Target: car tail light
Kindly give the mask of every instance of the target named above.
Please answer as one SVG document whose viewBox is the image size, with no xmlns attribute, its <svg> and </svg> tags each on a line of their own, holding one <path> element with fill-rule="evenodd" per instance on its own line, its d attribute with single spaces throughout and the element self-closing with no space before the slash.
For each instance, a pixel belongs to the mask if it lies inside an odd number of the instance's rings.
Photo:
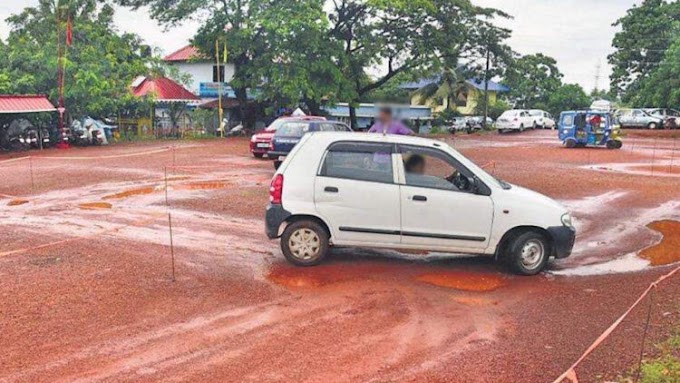
<svg viewBox="0 0 680 383">
<path fill-rule="evenodd" d="M 276 174 L 271 183 L 270 190 L 270 203 L 275 204 L 281 204 L 282 202 L 283 183 L 284 179 L 282 174 Z"/>
</svg>

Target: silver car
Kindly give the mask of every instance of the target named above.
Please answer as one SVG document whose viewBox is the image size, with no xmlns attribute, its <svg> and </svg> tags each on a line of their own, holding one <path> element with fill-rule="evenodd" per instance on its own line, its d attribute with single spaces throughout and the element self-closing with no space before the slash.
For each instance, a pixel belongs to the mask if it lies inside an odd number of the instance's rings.
<svg viewBox="0 0 680 383">
<path fill-rule="evenodd" d="M 653 115 L 642 109 L 627 109 L 617 111 L 616 115 L 622 128 L 646 128 L 653 129 L 662 128 L 664 125 L 664 118 L 659 116 Z"/>
</svg>

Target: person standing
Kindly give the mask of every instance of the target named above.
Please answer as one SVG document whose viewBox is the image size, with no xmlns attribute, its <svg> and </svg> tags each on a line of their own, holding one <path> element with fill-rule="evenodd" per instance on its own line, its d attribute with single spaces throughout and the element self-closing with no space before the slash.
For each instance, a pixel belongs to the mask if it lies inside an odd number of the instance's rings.
<svg viewBox="0 0 680 383">
<path fill-rule="evenodd" d="M 391 108 L 384 107 L 380 109 L 378 117 L 378 121 L 370 128 L 369 133 L 395 134 L 398 135 L 414 135 L 414 132 L 403 124 L 402 122 L 393 119 L 393 114 Z"/>
</svg>

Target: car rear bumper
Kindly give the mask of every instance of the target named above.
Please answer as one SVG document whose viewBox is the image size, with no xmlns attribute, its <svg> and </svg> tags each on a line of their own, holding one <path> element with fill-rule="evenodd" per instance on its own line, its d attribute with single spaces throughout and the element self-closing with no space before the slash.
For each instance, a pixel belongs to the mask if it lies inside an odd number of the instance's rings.
<svg viewBox="0 0 680 383">
<path fill-rule="evenodd" d="M 275 239 L 279 237 L 279 229 L 282 223 L 291 216 L 291 213 L 285 210 L 282 205 L 274 204 L 268 204 L 266 209 L 265 222 L 265 228 L 266 234 L 269 239 Z"/>
<path fill-rule="evenodd" d="M 268 153 L 268 157 L 273 160 L 278 161 L 279 159 L 279 157 L 285 157 L 290 153 L 286 152 L 274 151 L 269 151 Z"/>
<path fill-rule="evenodd" d="M 549 227 L 547 230 L 550 235 L 552 239 L 553 247 L 553 255 L 557 258 L 565 258 L 571 255 L 575 240 L 576 233 L 574 229 L 569 227 L 563 226 L 557 226 L 555 227 Z"/>
</svg>

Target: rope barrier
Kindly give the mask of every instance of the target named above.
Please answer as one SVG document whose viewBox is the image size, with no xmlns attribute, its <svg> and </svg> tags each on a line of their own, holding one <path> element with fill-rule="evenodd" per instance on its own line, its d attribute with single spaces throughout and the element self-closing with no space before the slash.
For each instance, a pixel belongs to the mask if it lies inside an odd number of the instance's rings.
<svg viewBox="0 0 680 383">
<path fill-rule="evenodd" d="M 645 297 L 654 289 L 656 288 L 659 283 L 671 277 L 680 270 L 680 265 L 669 273 L 662 276 L 652 283 L 650 285 L 625 313 L 622 315 L 606 330 L 595 340 L 575 363 L 571 365 L 571 367 L 556 379 L 552 383 L 561 383 L 564 379 L 568 379 L 573 383 L 578 383 L 577 374 L 576 376 L 575 368 L 607 338 L 611 335 L 611 334 L 632 311 L 636 307 L 640 304 Z"/>
</svg>

